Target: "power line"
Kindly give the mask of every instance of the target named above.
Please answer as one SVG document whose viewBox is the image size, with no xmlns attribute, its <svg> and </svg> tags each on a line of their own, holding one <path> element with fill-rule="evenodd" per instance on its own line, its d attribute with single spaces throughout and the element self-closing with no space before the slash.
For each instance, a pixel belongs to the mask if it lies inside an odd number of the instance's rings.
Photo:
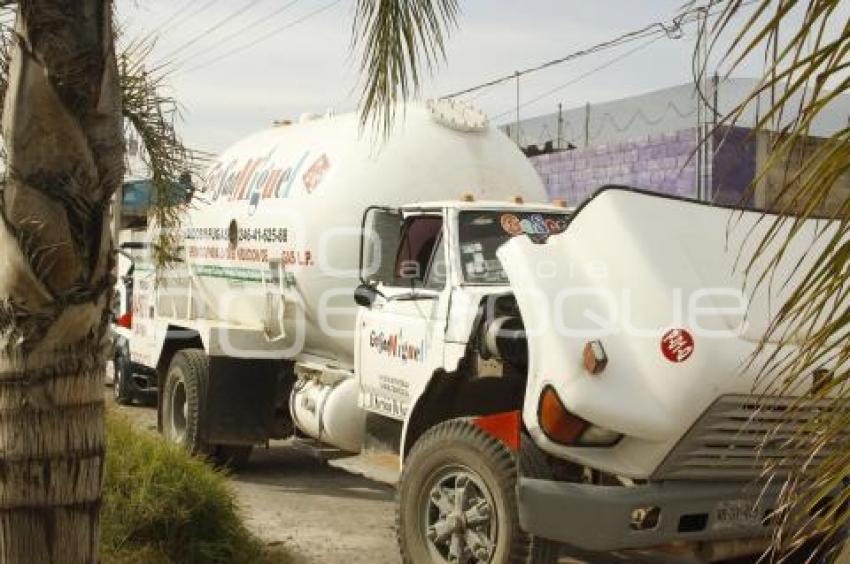
<svg viewBox="0 0 850 564">
<path fill-rule="evenodd" d="M 452 98 L 495 86 L 511 80 L 517 80 L 522 76 L 536 72 L 595 53 L 648 37 L 659 36 L 666 36 L 670 38 L 679 38 L 682 34 L 682 27 L 699 19 L 705 13 L 724 0 L 710 0 L 707 4 L 695 7 L 680 13 L 668 23 L 662 22 L 655 22 L 637 30 L 631 31 L 614 38 L 549 61 L 487 81 L 477 85 L 443 96 L 443 98 Z M 742 7 L 753 3 L 759 0 L 749 0 L 742 3 Z"/>
<path fill-rule="evenodd" d="M 193 17 L 203 12 L 219 1 L 220 0 L 209 0 L 202 5 L 202 6 L 188 14 L 186 14 L 181 17 L 171 16 L 171 21 L 163 24 L 165 26 L 158 31 L 161 36 L 165 31 L 170 30 L 181 24 L 188 19 Z M 197 3 L 197 2 L 193 0 L 188 4 L 191 5 Z"/>
<path fill-rule="evenodd" d="M 159 65 L 200 41 L 200 40 L 236 19 L 256 5 L 261 0 L 249 0 L 249 2 L 235 11 L 228 14 L 211 26 L 198 34 L 167 54 L 162 57 L 156 64 Z"/>
<path fill-rule="evenodd" d="M 518 105 L 521 109 L 533 104 L 563 89 L 575 84 L 600 71 L 605 69 L 646 48 L 650 45 L 663 38 L 659 36 L 650 39 L 634 48 L 578 76 L 543 93 Z M 491 118 L 494 121 L 514 112 L 516 105 L 510 109 L 496 115 Z"/>
<path fill-rule="evenodd" d="M 486 82 L 481 84 L 458 91 L 444 96 L 444 98 L 452 98 L 495 86 L 511 80 L 516 80 L 520 77 L 560 64 L 567 62 L 607 49 L 616 47 L 629 42 L 658 34 L 658 31 L 649 31 L 659 24 L 654 24 L 636 32 L 631 32 L 612 40 L 597 44 L 591 47 L 574 52 L 566 56 L 520 71 L 515 72 Z"/>
<path fill-rule="evenodd" d="M 176 10 L 172 12 L 169 16 L 161 21 L 155 28 L 158 28 L 172 22 L 177 18 L 181 17 L 186 11 L 194 5 L 198 3 L 199 0 L 188 0 L 180 7 Z"/>
<path fill-rule="evenodd" d="M 233 39 L 239 37 L 245 32 L 259 26 L 269 22 L 274 18 L 286 11 L 291 7 L 302 0 L 291 0 L 276 8 L 272 11 L 259 17 L 243 26 L 220 38 L 216 42 L 211 48 L 201 53 L 201 52 L 186 57 L 186 61 L 203 54 L 208 55 L 212 52 L 219 50 L 222 46 L 227 44 Z"/>
<path fill-rule="evenodd" d="M 189 73 L 217 63 L 224 59 L 233 55 L 244 51 L 274 36 L 330 9 L 343 1 L 341 0 L 335 0 L 327 4 L 265 34 L 241 46 L 235 48 L 218 57 L 199 64 L 184 71 Z"/>
</svg>

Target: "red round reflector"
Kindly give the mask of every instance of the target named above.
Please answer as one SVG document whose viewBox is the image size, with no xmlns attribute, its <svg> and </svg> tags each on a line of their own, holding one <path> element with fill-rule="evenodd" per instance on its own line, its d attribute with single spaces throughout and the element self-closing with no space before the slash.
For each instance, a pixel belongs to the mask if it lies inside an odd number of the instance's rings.
<svg viewBox="0 0 850 564">
<path fill-rule="evenodd" d="M 670 361 L 676 363 L 682 362 L 688 359 L 694 351 L 694 340 L 691 334 L 685 329 L 672 329 L 663 335 L 660 345 L 663 355 Z"/>
</svg>

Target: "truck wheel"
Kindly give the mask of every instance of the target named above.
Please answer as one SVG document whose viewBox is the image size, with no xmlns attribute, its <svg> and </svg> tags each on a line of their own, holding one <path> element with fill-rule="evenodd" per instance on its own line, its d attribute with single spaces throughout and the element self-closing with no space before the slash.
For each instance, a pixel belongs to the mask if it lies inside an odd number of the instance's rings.
<svg viewBox="0 0 850 564">
<path fill-rule="evenodd" d="M 483 563 L 504 564 L 556 562 L 557 547 L 545 541 L 538 542 L 520 529 L 515 493 L 518 460 L 502 443 L 483 432 L 465 419 L 455 419 L 440 424 L 429 430 L 419 439 L 406 460 L 398 492 L 397 515 L 397 534 L 403 561 L 410 563 Z"/>
<path fill-rule="evenodd" d="M 196 349 L 185 349 L 177 352 L 170 363 L 162 396 L 162 427 L 165 438 L 180 445 L 193 455 L 209 456 L 215 452 L 200 438 L 201 419 L 203 415 L 203 408 L 201 404 L 209 373 L 209 362 L 205 351 Z"/>
<path fill-rule="evenodd" d="M 130 405 L 134 399 L 132 377 L 132 372 L 130 358 L 126 343 L 116 346 L 115 354 L 113 360 L 113 395 L 115 402 L 121 405 Z"/>
</svg>

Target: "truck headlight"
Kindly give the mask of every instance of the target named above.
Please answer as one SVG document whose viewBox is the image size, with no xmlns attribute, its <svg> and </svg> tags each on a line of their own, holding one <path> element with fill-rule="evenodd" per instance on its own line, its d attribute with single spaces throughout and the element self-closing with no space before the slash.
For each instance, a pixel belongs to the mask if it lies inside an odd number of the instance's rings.
<svg viewBox="0 0 850 564">
<path fill-rule="evenodd" d="M 547 386 L 541 395 L 538 411 L 538 417 L 541 428 L 547 437 L 554 442 L 568 446 L 594 446 L 598 447 L 611 446 L 618 442 L 622 436 L 620 433 L 594 425 L 583 419 L 569 412 L 564 406 L 553 387 Z"/>
</svg>

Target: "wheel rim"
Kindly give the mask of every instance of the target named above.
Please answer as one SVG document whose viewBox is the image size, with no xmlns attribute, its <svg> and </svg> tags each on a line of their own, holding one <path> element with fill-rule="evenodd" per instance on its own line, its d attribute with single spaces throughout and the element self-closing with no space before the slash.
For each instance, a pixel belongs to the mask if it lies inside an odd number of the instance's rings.
<svg viewBox="0 0 850 564">
<path fill-rule="evenodd" d="M 188 405 L 185 385 L 182 379 L 178 379 L 172 389 L 170 396 L 171 411 L 170 418 L 171 436 L 174 442 L 183 443 L 186 437 L 188 413 Z"/>
<path fill-rule="evenodd" d="M 433 561 L 454 564 L 490 563 L 493 557 L 498 530 L 498 512 L 489 489 L 477 473 L 465 467 L 452 466 L 439 469 L 428 482 L 423 491 L 427 496 L 424 506 L 423 532 Z"/>
</svg>

